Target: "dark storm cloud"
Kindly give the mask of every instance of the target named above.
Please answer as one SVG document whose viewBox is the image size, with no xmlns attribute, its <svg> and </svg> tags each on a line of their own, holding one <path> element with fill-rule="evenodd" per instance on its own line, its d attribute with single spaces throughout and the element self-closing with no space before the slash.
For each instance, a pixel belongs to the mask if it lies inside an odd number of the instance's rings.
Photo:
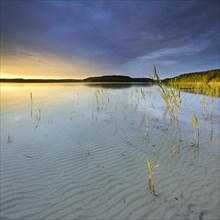
<svg viewBox="0 0 220 220">
<path fill-rule="evenodd" d="M 146 70 L 150 71 L 154 64 L 158 65 L 162 72 L 168 72 L 172 70 L 180 73 L 186 71 L 192 71 L 219 67 L 218 59 L 219 55 L 219 1 L 213 1 L 208 1 L 102 1 L 5 1 L 1 2 L 1 12 L 2 48 L 8 53 L 21 53 L 25 47 L 24 53 L 28 50 L 35 50 L 46 53 L 58 54 L 76 60 L 80 60 L 84 59 L 92 62 L 96 62 L 109 70 L 115 71 L 119 73 L 130 74 L 144 74 Z"/>
</svg>

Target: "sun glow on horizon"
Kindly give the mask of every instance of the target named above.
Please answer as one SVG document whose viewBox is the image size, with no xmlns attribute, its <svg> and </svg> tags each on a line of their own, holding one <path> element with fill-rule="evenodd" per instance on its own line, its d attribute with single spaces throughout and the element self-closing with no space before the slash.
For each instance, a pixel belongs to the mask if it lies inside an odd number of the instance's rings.
<svg viewBox="0 0 220 220">
<path fill-rule="evenodd" d="M 0 73 L 0 78 L 3 79 L 9 79 L 20 78 L 24 78 L 18 75 L 5 73 Z"/>
<path fill-rule="evenodd" d="M 57 77 L 51 76 L 53 77 L 49 76 L 47 77 L 39 75 L 40 76 L 35 75 L 37 76 L 25 76 L 12 74 L 4 73 L 0 73 L 0 78 L 3 79 L 67 79 L 67 78 L 68 77 Z M 72 77 L 74 78 L 68 78 L 68 79 L 80 79 L 76 77 Z"/>
<path fill-rule="evenodd" d="M 1 64 L 1 71 L 0 78 L 5 78 L 10 79 L 14 78 L 33 79 L 81 79 L 89 77 L 89 76 L 98 75 L 103 72 L 102 68 L 92 63 L 85 60 L 78 60 L 73 58 L 58 56 L 52 54 L 48 54 L 33 52 L 32 52 L 25 56 L 18 54 L 8 54 L 10 53 L 1 54 L 2 61 Z"/>
</svg>

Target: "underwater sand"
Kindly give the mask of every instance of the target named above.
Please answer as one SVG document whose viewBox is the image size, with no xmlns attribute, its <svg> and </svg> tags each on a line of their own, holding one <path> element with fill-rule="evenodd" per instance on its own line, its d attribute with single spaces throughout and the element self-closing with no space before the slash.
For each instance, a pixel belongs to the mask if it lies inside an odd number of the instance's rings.
<svg viewBox="0 0 220 220">
<path fill-rule="evenodd" d="M 98 86 L 75 84 L 44 85 L 36 84 L 15 85 L 1 84 L 1 165 L 0 169 L 1 179 L 1 201 L 0 207 L 1 219 L 32 220 L 49 219 L 169 219 L 220 219 L 219 207 L 220 201 L 219 191 L 219 98 L 215 98 L 215 107 L 212 114 L 212 122 L 204 120 L 199 99 L 201 97 L 207 100 L 207 113 L 210 118 L 210 108 L 211 98 L 189 93 L 181 93 L 183 100 L 178 123 L 170 124 L 169 115 L 164 116 L 165 107 L 159 96 L 155 87 L 137 86 L 117 88 L 102 88 Z M 151 194 L 148 185 L 148 171 L 146 158 L 150 160 L 153 165 L 160 164 L 154 171 L 156 197 Z M 189 108 L 191 105 L 194 109 L 199 119 L 200 134 L 198 147 L 194 143 L 194 132 L 190 119 L 192 115 Z M 145 101 L 140 92 L 142 88 L 145 94 Z M 148 133 L 146 126 L 146 115 L 148 119 Z"/>
</svg>

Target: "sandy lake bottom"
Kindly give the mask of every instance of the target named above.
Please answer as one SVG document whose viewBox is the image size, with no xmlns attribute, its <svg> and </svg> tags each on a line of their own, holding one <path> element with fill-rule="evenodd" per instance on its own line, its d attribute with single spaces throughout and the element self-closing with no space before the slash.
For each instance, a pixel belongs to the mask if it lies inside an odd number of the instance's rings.
<svg viewBox="0 0 220 220">
<path fill-rule="evenodd" d="M 29 220 L 80 219 L 190 219 L 207 220 L 220 218 L 219 143 L 220 128 L 219 107 L 220 99 L 189 93 L 181 93 L 182 102 L 178 121 L 171 122 L 163 102 L 155 86 L 127 86 L 104 87 L 100 85 L 66 84 L 50 85 L 29 84 L 17 85 L 1 84 L 1 155 L 0 204 L 1 219 Z M 158 196 L 154 196 L 150 191 L 148 183 L 149 172 L 146 159 L 150 161 L 153 166 L 158 165 L 153 169 L 155 190 Z M 194 138 L 194 130 L 191 122 L 192 114 L 189 107 L 193 109 L 198 119 L 199 129 L 199 137 L 196 144 Z"/>
</svg>

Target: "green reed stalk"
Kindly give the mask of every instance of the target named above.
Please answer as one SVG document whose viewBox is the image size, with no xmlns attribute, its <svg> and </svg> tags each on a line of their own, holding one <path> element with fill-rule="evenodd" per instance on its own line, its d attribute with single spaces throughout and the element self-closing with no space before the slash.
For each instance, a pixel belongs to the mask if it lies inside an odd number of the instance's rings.
<svg viewBox="0 0 220 220">
<path fill-rule="evenodd" d="M 207 120 L 208 119 L 207 110 L 206 111 L 207 107 L 207 99 L 203 98 L 200 97 L 200 102 L 202 109 L 204 119 Z"/>
<path fill-rule="evenodd" d="M 149 129 L 149 121 L 148 116 L 145 117 L 146 131 L 147 136 L 148 135 Z"/>
<path fill-rule="evenodd" d="M 157 73 L 155 65 L 154 68 L 154 74 L 153 78 L 157 85 L 158 85 L 159 89 L 159 93 L 168 109 L 171 117 L 171 119 L 176 119 L 178 122 L 178 118 L 182 101 L 180 93 L 180 90 L 172 89 L 174 88 L 169 88 L 165 86 L 163 86 L 160 78 L 158 74 Z"/>
<path fill-rule="evenodd" d="M 198 119 L 192 107 L 190 107 L 190 109 L 192 113 L 193 117 L 191 117 L 191 122 L 193 126 L 194 130 L 194 141 L 197 146 L 199 143 L 199 126 Z"/>
<path fill-rule="evenodd" d="M 156 194 L 154 184 L 154 174 L 152 166 L 149 160 L 147 158 L 146 160 L 148 167 L 149 172 L 148 179 L 149 187 L 151 194 L 152 192 L 154 196 L 158 196 L 158 194 Z M 156 165 L 155 167 L 157 167 Z"/>
</svg>

